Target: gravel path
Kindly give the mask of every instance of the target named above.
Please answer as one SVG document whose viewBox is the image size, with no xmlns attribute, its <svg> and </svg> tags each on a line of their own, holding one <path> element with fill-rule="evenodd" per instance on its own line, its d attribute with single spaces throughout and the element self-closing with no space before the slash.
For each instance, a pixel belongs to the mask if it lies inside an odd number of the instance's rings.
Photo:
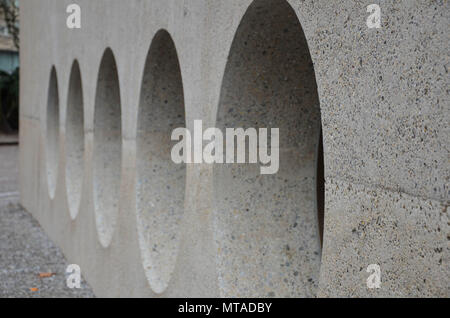
<svg viewBox="0 0 450 318">
<path fill-rule="evenodd" d="M 60 250 L 48 237 L 34 218 L 19 206 L 17 192 L 17 157 L 18 151 L 17 146 L 0 146 L 0 298 L 5 297 L 95 297 L 89 286 L 83 281 L 80 289 L 69 289 L 66 285 L 66 268 L 68 264 Z M 55 273 L 50 277 L 40 277 L 40 273 Z"/>
</svg>

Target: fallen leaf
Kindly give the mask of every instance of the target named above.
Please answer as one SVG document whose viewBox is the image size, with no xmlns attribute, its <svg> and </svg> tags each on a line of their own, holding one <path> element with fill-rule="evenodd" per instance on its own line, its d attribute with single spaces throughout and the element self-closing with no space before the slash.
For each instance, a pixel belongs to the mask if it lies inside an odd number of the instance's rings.
<svg viewBox="0 0 450 318">
<path fill-rule="evenodd" d="M 30 291 L 32 292 L 36 292 L 40 289 L 36 288 L 30 288 Z"/>
<path fill-rule="evenodd" d="M 39 273 L 39 277 L 42 278 L 48 278 L 53 276 L 57 274 L 49 272 L 47 273 Z"/>
</svg>

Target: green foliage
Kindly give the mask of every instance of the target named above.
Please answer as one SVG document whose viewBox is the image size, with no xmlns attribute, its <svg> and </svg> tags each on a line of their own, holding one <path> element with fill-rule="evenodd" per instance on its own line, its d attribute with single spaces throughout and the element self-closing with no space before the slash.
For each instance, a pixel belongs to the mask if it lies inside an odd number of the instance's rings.
<svg viewBox="0 0 450 318">
<path fill-rule="evenodd" d="M 19 125 L 19 68 L 15 68 L 17 69 L 11 74 L 0 70 L 0 129 L 7 133 L 18 129 Z"/>
</svg>

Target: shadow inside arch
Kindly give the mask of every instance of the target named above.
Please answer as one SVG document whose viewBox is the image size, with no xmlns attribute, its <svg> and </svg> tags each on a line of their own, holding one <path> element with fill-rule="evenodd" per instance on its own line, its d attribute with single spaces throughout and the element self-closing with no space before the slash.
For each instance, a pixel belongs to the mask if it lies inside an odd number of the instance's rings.
<svg viewBox="0 0 450 318">
<path fill-rule="evenodd" d="M 286 0 L 256 0 L 250 5 L 239 26 L 232 44 L 223 80 L 217 118 L 217 127 L 223 131 L 228 128 L 279 128 L 280 134 L 280 168 L 278 174 L 261 176 L 259 164 L 216 164 L 214 168 L 214 222 L 216 239 L 219 249 L 217 259 L 220 288 L 223 296 L 252 297 L 314 297 L 318 286 L 321 254 L 317 191 L 319 187 L 316 183 L 318 167 L 317 163 L 321 126 L 320 106 L 313 65 L 305 35 L 295 12 Z"/>
</svg>

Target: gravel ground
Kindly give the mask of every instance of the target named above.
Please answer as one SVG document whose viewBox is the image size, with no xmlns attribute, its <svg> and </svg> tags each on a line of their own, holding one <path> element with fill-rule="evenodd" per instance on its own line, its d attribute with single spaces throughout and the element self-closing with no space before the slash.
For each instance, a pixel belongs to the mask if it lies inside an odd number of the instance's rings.
<svg viewBox="0 0 450 318">
<path fill-rule="evenodd" d="M 22 209 L 18 203 L 17 168 L 17 158 L 18 150 L 17 146 L 0 146 L 0 298 L 11 297 L 94 297 L 92 290 L 83 279 L 80 289 L 71 289 L 66 286 L 66 267 L 69 265 L 60 250 L 48 237 L 34 218 L 27 212 Z M 50 277 L 40 277 L 40 273 L 55 273 Z"/>
<path fill-rule="evenodd" d="M 95 297 L 91 289 L 83 280 L 80 289 L 69 289 L 66 285 L 66 268 L 68 264 L 58 247 L 51 241 L 33 217 L 17 205 L 11 204 L 0 208 L 0 297 Z M 39 273 L 54 273 L 54 276 L 47 278 L 41 278 Z"/>
</svg>

